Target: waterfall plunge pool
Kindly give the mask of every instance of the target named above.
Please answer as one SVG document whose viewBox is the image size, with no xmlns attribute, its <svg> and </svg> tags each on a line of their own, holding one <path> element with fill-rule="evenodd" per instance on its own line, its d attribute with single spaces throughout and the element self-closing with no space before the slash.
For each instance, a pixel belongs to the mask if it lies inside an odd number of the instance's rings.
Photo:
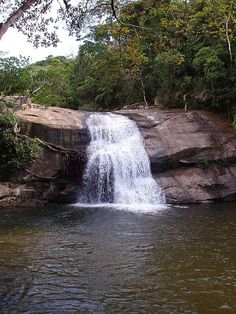
<svg viewBox="0 0 236 314">
<path fill-rule="evenodd" d="M 1 210 L 0 218 L 0 313 L 7 313 L 162 313 L 236 313 L 236 307 L 236 217 L 235 204 L 224 204 L 201 205 L 188 207 L 171 207 L 153 212 L 139 210 L 138 215 L 135 211 L 98 206 L 98 208 L 54 207 L 35 209 Z"/>
</svg>

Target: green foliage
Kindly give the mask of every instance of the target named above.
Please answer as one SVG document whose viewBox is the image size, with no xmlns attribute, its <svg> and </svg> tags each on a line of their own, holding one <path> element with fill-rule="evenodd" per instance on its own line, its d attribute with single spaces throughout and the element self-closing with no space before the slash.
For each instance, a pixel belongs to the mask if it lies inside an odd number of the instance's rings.
<svg viewBox="0 0 236 314">
<path fill-rule="evenodd" d="M 175 0 L 171 1 L 153 0 L 141 0 L 137 1 L 119 1 L 119 18 L 121 23 L 107 15 L 107 20 L 91 28 L 90 33 L 80 47 L 77 57 L 73 59 L 62 57 L 49 57 L 28 67 L 23 61 L 20 63 L 8 58 L 2 67 L 8 69 L 4 75 L 0 76 L 0 87 L 2 93 L 25 93 L 32 96 L 33 102 L 48 106 L 59 106 L 92 110 L 109 110 L 133 103 L 147 101 L 153 105 L 155 97 L 162 106 L 183 107 L 187 98 L 188 108 L 199 109 L 209 109 L 225 115 L 233 120 L 236 108 L 236 2 L 232 0 L 201 0 L 191 1 Z"/>
<path fill-rule="evenodd" d="M 19 122 L 18 118 L 9 111 L 4 112 L 6 113 L 0 115 L 0 126 L 1 130 L 3 128 L 12 128 Z"/>
<path fill-rule="evenodd" d="M 215 160 L 211 160 L 206 157 L 200 157 L 196 165 L 198 168 L 205 169 L 209 168 L 211 166 L 218 166 L 226 168 L 230 166 L 230 165 L 234 165 L 236 162 L 236 158 L 233 157 L 229 158 L 224 158 Z M 219 149 L 218 147 L 217 149 Z"/>
<path fill-rule="evenodd" d="M 8 109 L 1 103 L 0 120 L 0 175 L 1 179 L 9 178 L 13 175 L 22 170 L 28 167 L 36 158 L 38 154 L 39 150 L 38 142 L 34 139 L 32 139 L 25 135 L 18 133 L 22 124 L 20 120 Z"/>
<path fill-rule="evenodd" d="M 224 62 L 220 59 L 219 55 L 220 51 L 216 49 L 208 47 L 202 47 L 198 52 L 193 60 L 193 66 L 199 70 L 203 69 L 203 73 L 206 79 L 211 81 L 217 79 L 222 78 L 225 76 L 224 67 Z"/>
<path fill-rule="evenodd" d="M 73 105 L 73 88 L 71 80 L 73 75 L 74 65 L 74 60 L 63 57 L 50 57 L 43 61 L 32 65 L 27 68 L 30 74 L 30 95 L 32 92 L 32 101 L 36 103 L 48 106 L 75 107 Z M 34 91 L 38 91 L 35 94 Z"/>
<path fill-rule="evenodd" d="M 224 141 L 220 140 L 219 141 L 212 144 L 212 148 L 215 150 L 222 150 L 223 149 Z"/>
<path fill-rule="evenodd" d="M 165 95 L 166 94 L 173 88 L 175 78 L 181 67 L 184 61 L 184 55 L 179 52 L 176 50 L 168 50 L 170 51 L 165 51 L 160 53 L 156 56 L 155 60 L 156 78 L 158 79 L 159 85 L 159 94 Z"/>
<path fill-rule="evenodd" d="M 75 84 L 77 88 L 75 94 L 81 104 L 86 103 L 96 107 L 109 108 L 119 107 L 128 103 L 144 101 L 144 90 L 147 99 L 151 104 L 157 96 L 163 104 L 183 107 L 184 95 L 188 94 L 189 104 L 192 108 L 204 108 L 214 110 L 230 116 L 234 109 L 236 97 L 236 86 L 235 82 L 236 74 L 235 66 L 236 28 L 236 6 L 233 1 L 217 0 L 213 2 L 208 0 L 190 1 L 168 1 L 143 0 L 132 2 L 122 6 L 120 16 L 123 26 L 118 23 L 99 25 L 92 30 L 89 40 L 82 45 L 76 61 L 76 69 Z"/>
<path fill-rule="evenodd" d="M 18 58 L 14 57 L 0 57 L 0 95 L 10 95 L 19 94 L 17 93 L 23 94 L 26 92 L 28 84 L 29 77 L 27 72 L 26 67 L 28 63 L 28 59 L 23 57 Z"/>
<path fill-rule="evenodd" d="M 92 108 L 112 109 L 133 102 L 139 101 L 142 97 L 140 78 L 143 64 L 145 64 L 146 59 L 139 47 L 137 40 L 132 40 L 125 44 L 125 46 L 121 50 L 111 44 L 104 44 L 103 42 L 108 36 L 106 27 L 101 26 L 99 29 L 96 29 L 94 35 L 100 41 L 95 43 L 91 42 L 86 42 L 81 48 L 78 56 L 76 60 L 76 64 L 74 80 L 74 84 L 76 87 L 76 91 L 75 96 L 78 100 L 78 104 L 80 108 L 84 108 L 84 103 L 90 103 Z"/>
<path fill-rule="evenodd" d="M 211 163 L 208 159 L 207 157 L 203 157 L 199 158 L 197 165 L 198 168 L 205 169 L 209 168 L 209 167 Z"/>
</svg>

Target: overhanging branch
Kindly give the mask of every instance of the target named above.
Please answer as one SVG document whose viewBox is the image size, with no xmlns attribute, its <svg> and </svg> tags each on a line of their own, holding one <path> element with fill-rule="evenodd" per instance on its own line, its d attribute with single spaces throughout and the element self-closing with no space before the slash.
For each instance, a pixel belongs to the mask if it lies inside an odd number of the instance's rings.
<svg viewBox="0 0 236 314">
<path fill-rule="evenodd" d="M 4 23 L 0 24 L 0 40 L 1 40 L 3 36 L 6 32 L 24 13 L 30 9 L 30 7 L 37 3 L 40 0 L 27 0 L 29 1 L 25 1 L 20 8 L 13 13 Z"/>
</svg>

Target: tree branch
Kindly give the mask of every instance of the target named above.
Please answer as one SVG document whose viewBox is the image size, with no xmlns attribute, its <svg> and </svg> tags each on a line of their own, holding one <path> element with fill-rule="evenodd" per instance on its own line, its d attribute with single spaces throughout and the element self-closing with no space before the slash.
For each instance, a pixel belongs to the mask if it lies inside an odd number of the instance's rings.
<svg viewBox="0 0 236 314">
<path fill-rule="evenodd" d="M 35 94 L 47 84 L 45 81 L 43 81 L 40 86 L 36 89 L 31 91 L 28 97 L 31 97 Z"/>
<path fill-rule="evenodd" d="M 63 2 L 67 11 L 69 11 L 69 10 L 71 6 L 67 0 L 63 0 Z"/>
<path fill-rule="evenodd" d="M 35 177 L 41 181 L 53 181 L 57 179 L 56 177 L 46 177 L 38 175 L 32 171 L 28 169 L 25 169 L 25 171 Z"/>
<path fill-rule="evenodd" d="M 1 40 L 3 36 L 10 27 L 23 15 L 26 11 L 30 9 L 30 7 L 38 2 L 38 0 L 27 0 L 29 1 L 25 1 L 22 6 L 15 11 L 4 23 L 0 24 L 0 40 Z"/>
<path fill-rule="evenodd" d="M 36 138 L 39 143 L 44 147 L 48 148 L 48 149 L 59 153 L 66 154 L 73 154 L 78 156 L 83 160 L 85 160 L 86 159 L 85 154 L 84 152 L 77 151 L 70 149 L 64 148 L 60 146 L 55 145 L 41 140 L 38 138 Z"/>
<path fill-rule="evenodd" d="M 150 30 L 150 31 L 154 32 L 154 30 L 150 28 L 146 27 L 133 24 L 127 23 L 125 23 L 118 17 L 117 12 L 117 8 L 116 8 L 114 0 L 111 0 L 111 4 L 112 14 L 117 21 L 119 23 L 123 26 L 135 28 L 136 32 L 137 30 L 137 28 L 142 29 Z"/>
<path fill-rule="evenodd" d="M 114 0 L 111 0 L 111 7 L 113 15 L 118 22 L 122 25 L 124 25 L 124 24 L 119 18 L 117 14 L 117 9 L 115 5 Z"/>
</svg>

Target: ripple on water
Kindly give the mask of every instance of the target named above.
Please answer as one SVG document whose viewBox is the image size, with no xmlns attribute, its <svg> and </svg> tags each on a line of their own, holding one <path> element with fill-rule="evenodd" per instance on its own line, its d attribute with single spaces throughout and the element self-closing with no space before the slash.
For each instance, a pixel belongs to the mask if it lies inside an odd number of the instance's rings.
<svg viewBox="0 0 236 314">
<path fill-rule="evenodd" d="M 168 207 L 153 213 L 149 211 L 142 214 L 129 210 L 111 207 L 65 208 L 50 208 L 41 210 L 1 212 L 0 217 L 0 308 L 3 313 L 168 313 L 236 313 L 236 256 L 235 247 L 236 215 L 233 204 L 221 209 L 220 205 L 206 207 L 178 208 Z"/>
</svg>

